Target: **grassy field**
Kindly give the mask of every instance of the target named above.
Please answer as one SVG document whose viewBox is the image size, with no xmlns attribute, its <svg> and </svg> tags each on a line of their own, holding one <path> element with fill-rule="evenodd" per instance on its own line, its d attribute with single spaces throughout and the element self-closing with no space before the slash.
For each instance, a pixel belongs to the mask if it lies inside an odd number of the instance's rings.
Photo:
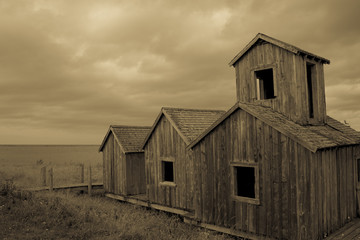
<svg viewBox="0 0 360 240">
<path fill-rule="evenodd" d="M 102 182 L 102 167 L 101 156 L 97 152 L 97 146 L 87 148 L 83 147 L 17 147 L 0 147 L 0 239 L 122 239 L 126 240 L 155 239 L 213 239 L 224 240 L 232 238 L 183 223 L 179 217 L 117 201 L 104 197 L 102 191 L 95 192 L 95 196 L 90 196 L 76 192 L 65 191 L 61 192 L 29 192 L 22 189 L 29 187 L 35 187 L 40 185 L 40 170 L 44 165 L 48 169 L 52 166 L 54 173 L 54 185 L 61 185 L 79 183 L 80 179 L 80 164 L 91 165 L 93 182 Z M 85 171 L 85 179 L 87 179 L 87 171 Z"/>
<path fill-rule="evenodd" d="M 31 192 L 17 191 L 11 181 L 2 181 L 0 188 L 0 239 L 120 239 L 124 240 L 157 239 L 171 240 L 172 239 L 211 239 L 224 240 L 232 238 L 183 223 L 177 216 L 171 216 L 164 213 L 155 211 L 105 198 L 100 194 L 91 197 L 70 192 Z"/>
<path fill-rule="evenodd" d="M 10 179 L 19 187 L 25 188 L 30 187 L 36 187 L 41 185 L 40 178 L 40 174 L 42 166 L 46 166 L 47 178 L 47 185 L 49 182 L 49 174 L 48 172 L 50 168 L 53 168 L 54 183 L 55 186 L 59 185 L 63 185 L 76 183 L 80 183 L 81 170 L 80 163 L 64 164 L 50 165 L 45 163 L 41 164 L 32 163 L 21 165 L 12 165 L 11 163 L 3 162 L 0 165 L 0 174 L 6 179 Z M 92 182 L 102 182 L 102 164 L 99 164 L 92 166 Z M 85 182 L 88 178 L 88 169 L 85 165 Z"/>
<path fill-rule="evenodd" d="M 47 170 L 47 179 L 48 177 L 48 170 L 53 167 L 54 181 L 54 186 L 61 185 L 80 183 L 81 168 L 79 164 L 84 164 L 85 168 L 85 180 L 87 180 L 88 166 L 92 166 L 92 182 L 102 182 L 102 163 L 101 154 L 97 152 L 98 146 L 15 146 L 0 146 L 0 175 L 4 179 L 10 179 L 19 187 L 36 187 L 41 185 L 40 176 L 41 168 L 46 166 Z M 50 182 L 48 178 L 46 182 Z"/>
</svg>

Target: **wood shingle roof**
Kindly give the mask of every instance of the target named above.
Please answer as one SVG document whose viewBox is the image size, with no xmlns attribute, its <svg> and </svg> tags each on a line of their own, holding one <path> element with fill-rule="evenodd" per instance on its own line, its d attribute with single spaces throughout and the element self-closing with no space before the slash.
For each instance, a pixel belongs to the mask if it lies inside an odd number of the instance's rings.
<svg viewBox="0 0 360 240">
<path fill-rule="evenodd" d="M 121 147 L 124 152 L 127 153 L 136 152 L 140 152 L 142 151 L 141 146 L 151 127 L 145 126 L 129 126 L 115 125 L 111 125 L 98 151 L 102 151 L 103 148 L 110 133 L 114 134 L 115 139 Z"/>
<path fill-rule="evenodd" d="M 163 115 L 166 117 L 182 138 L 187 145 L 198 136 L 210 126 L 226 112 L 222 110 L 191 109 L 163 107 L 160 112 L 151 129 L 148 134 L 143 143 L 142 148 L 144 147 L 151 136 L 157 125 L 160 119 Z"/>
<path fill-rule="evenodd" d="M 298 124 L 290 120 L 280 113 L 277 112 L 268 107 L 247 103 L 243 103 L 237 102 L 232 108 L 192 142 L 187 146 L 190 148 L 194 147 L 197 143 L 209 133 L 218 125 L 238 109 L 242 109 L 243 110 L 267 124 L 278 131 L 292 139 L 313 152 L 315 152 L 320 149 L 343 146 L 350 145 L 360 144 L 360 133 L 330 117 L 327 118 L 327 123 L 321 126 L 305 125 Z"/>
</svg>

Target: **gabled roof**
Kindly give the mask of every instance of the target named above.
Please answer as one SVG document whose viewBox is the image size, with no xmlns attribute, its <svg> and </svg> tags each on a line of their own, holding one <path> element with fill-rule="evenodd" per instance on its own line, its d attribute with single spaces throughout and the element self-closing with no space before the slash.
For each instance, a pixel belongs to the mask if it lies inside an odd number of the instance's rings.
<svg viewBox="0 0 360 240">
<path fill-rule="evenodd" d="M 179 108 L 175 108 L 163 107 L 160 112 L 147 136 L 144 141 L 142 145 L 142 149 L 144 148 L 151 136 L 162 116 L 165 116 L 178 133 L 182 138 L 186 144 L 188 144 L 205 130 L 226 112 L 222 110 L 189 109 Z"/>
<path fill-rule="evenodd" d="M 322 62 L 323 63 L 330 64 L 330 60 L 324 58 L 301 49 L 292 45 L 273 38 L 261 33 L 258 33 L 255 38 L 248 43 L 245 48 L 238 53 L 231 61 L 228 66 L 233 66 L 241 57 L 255 45 L 260 43 L 267 42 L 298 55 L 305 55 L 309 57 Z"/>
<path fill-rule="evenodd" d="M 106 135 L 105 136 L 103 141 L 99 149 L 99 152 L 101 152 L 111 132 L 113 134 L 115 139 L 120 146 L 122 150 L 126 153 L 138 152 L 142 152 L 141 145 L 143 141 L 147 135 L 151 127 L 145 126 L 129 126 L 115 125 L 111 125 Z"/>
<path fill-rule="evenodd" d="M 241 109 L 275 129 L 298 143 L 313 152 L 315 152 L 320 149 L 342 146 L 360 144 L 360 133 L 330 117 L 327 118 L 327 124 L 320 126 L 305 125 L 307 126 L 300 125 L 288 119 L 283 115 L 275 111 L 268 107 L 247 103 L 242 103 L 238 102 L 211 126 L 193 141 L 189 144 L 188 148 L 192 148 L 214 129 L 234 112 L 239 109 Z"/>
</svg>

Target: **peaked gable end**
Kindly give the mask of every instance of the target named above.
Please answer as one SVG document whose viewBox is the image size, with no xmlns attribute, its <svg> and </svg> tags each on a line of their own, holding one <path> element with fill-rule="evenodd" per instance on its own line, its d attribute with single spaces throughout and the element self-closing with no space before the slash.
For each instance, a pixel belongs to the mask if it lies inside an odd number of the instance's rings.
<svg viewBox="0 0 360 240">
<path fill-rule="evenodd" d="M 267 42 L 269 43 L 277 46 L 288 51 L 297 55 L 305 55 L 317 61 L 321 61 L 323 63 L 330 64 L 330 60 L 327 59 L 314 54 L 301 49 L 292 45 L 276 39 L 261 33 L 258 33 L 255 38 L 250 41 L 243 50 L 242 50 L 230 61 L 229 66 L 233 66 L 236 62 L 240 60 L 240 58 L 250 50 L 254 45 L 264 43 L 262 42 Z"/>
<path fill-rule="evenodd" d="M 147 134 L 150 129 L 150 127 L 144 126 L 131 126 L 115 125 L 111 125 L 107 133 L 104 138 L 103 142 L 100 146 L 99 151 L 100 153 L 103 149 L 105 144 L 106 144 L 108 138 L 112 133 L 114 136 L 114 138 L 120 147 L 121 151 L 125 153 L 140 152 L 142 151 L 140 147 L 143 140 Z"/>
<path fill-rule="evenodd" d="M 320 149 L 343 146 L 360 144 L 360 133 L 352 129 L 329 117 L 328 116 L 330 123 L 323 126 L 302 126 L 288 119 L 283 115 L 274 111 L 270 108 L 255 104 L 243 103 L 238 102 L 227 112 L 211 126 L 193 141 L 189 144 L 188 148 L 192 148 L 196 145 L 212 131 L 216 128 L 231 115 L 237 110 L 241 109 L 270 126 L 314 153 L 315 152 Z"/>
<path fill-rule="evenodd" d="M 149 133 L 145 139 L 142 145 L 142 150 L 144 148 L 162 117 L 164 116 L 170 123 L 181 137 L 187 145 L 200 134 L 225 113 L 225 111 L 221 110 L 192 109 L 163 107 L 160 112 L 155 121 Z"/>
<path fill-rule="evenodd" d="M 259 33 L 230 63 L 234 67 L 236 78 L 236 88 L 237 102 L 253 103 L 269 107 L 278 112 L 284 115 L 291 120 L 302 125 L 324 125 L 327 119 L 326 114 L 325 88 L 324 79 L 324 63 L 330 63 L 330 61 L 289 44 Z"/>
</svg>

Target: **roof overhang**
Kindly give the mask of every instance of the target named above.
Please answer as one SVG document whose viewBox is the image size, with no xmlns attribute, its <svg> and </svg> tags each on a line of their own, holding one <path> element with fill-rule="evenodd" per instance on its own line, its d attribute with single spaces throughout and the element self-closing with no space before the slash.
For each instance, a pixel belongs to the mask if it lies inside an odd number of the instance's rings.
<svg viewBox="0 0 360 240">
<path fill-rule="evenodd" d="M 286 50 L 293 53 L 297 55 L 302 55 L 315 60 L 315 61 L 319 61 L 325 64 L 330 64 L 330 60 L 311 53 L 301 49 L 292 45 L 273 38 L 261 33 L 259 33 L 246 45 L 247 46 L 243 49 L 230 61 L 229 66 L 233 66 L 237 63 L 236 62 L 240 60 L 243 55 L 250 50 L 253 46 L 259 42 L 267 42 Z"/>
<path fill-rule="evenodd" d="M 98 151 L 101 152 L 102 152 L 102 151 L 109 136 L 112 131 L 111 130 L 111 126 L 110 126 L 101 144 Z"/>
<path fill-rule="evenodd" d="M 314 145 L 304 141 L 294 133 L 290 132 L 291 131 L 286 131 L 280 126 L 275 125 L 265 117 L 253 110 L 248 106 L 247 105 L 240 102 L 238 102 L 233 106 L 220 118 L 206 130 L 189 144 L 187 148 L 190 149 L 194 148 L 194 147 L 220 124 L 225 120 L 233 113 L 237 110 L 240 109 L 255 117 L 283 134 L 288 137 L 299 143 L 299 144 L 313 152 L 316 152 L 318 149 L 318 147 Z"/>
<path fill-rule="evenodd" d="M 122 152 L 127 153 L 124 149 L 120 143 L 120 142 L 116 135 L 113 131 L 113 129 L 112 125 L 111 125 L 108 130 L 108 131 L 105 136 L 102 142 L 102 143 L 99 148 L 99 152 L 103 152 L 102 151 L 106 143 L 108 138 L 111 135 L 109 134 L 113 134 L 115 140 L 118 144 L 119 145 Z"/>
<path fill-rule="evenodd" d="M 165 116 L 166 118 L 174 128 L 187 145 L 190 143 L 189 139 L 182 133 L 177 125 L 172 119 L 166 111 L 166 108 L 163 107 L 157 117 L 154 123 L 151 128 L 140 149 L 144 150 L 145 147 L 147 143 L 152 135 L 162 116 Z"/>
</svg>

